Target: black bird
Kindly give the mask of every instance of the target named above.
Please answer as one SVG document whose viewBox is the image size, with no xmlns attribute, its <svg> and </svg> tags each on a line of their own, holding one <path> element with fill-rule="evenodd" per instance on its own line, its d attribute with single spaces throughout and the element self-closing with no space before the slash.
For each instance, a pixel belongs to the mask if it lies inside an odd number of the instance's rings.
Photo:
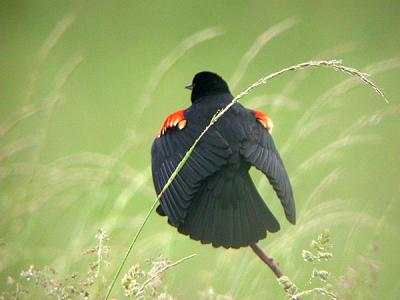
<svg viewBox="0 0 400 300">
<path fill-rule="evenodd" d="M 271 137 L 272 122 L 269 116 L 259 111 L 250 110 L 238 103 L 231 107 L 208 131 L 203 137 L 186 163 L 161 198 L 157 211 L 159 215 L 168 217 L 168 222 L 180 232 L 204 244 L 211 243 L 214 247 L 237 248 L 252 245 L 265 238 L 268 232 L 277 232 L 280 228 L 279 223 L 259 194 L 249 174 L 250 167 L 254 166 L 265 174 L 281 202 L 287 219 L 294 225 L 296 220 L 295 205 L 291 185 L 283 163 Z M 155 189 L 158 195 L 192 144 L 209 123 L 215 112 L 229 104 L 233 97 L 226 82 L 217 74 L 210 72 L 201 72 L 196 74 L 191 85 L 186 87 L 192 90 L 191 99 L 192 104 L 189 108 L 180 110 L 168 116 L 164 122 L 152 146 L 152 172 Z"/>
</svg>

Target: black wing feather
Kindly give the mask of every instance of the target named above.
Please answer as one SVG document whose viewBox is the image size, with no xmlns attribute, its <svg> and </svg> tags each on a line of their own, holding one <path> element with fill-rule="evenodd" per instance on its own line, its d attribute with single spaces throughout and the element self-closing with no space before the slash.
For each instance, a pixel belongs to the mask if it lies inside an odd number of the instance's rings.
<svg viewBox="0 0 400 300">
<path fill-rule="evenodd" d="M 161 197 L 160 202 L 160 207 L 156 208 L 158 213 L 168 215 L 169 223 L 178 228 L 183 222 L 187 214 L 187 210 L 195 194 L 199 188 L 203 180 L 217 171 L 226 164 L 228 159 L 232 152 L 228 143 L 216 130 L 210 129 L 196 147 L 187 161 L 176 177 L 166 191 Z M 152 148 L 152 171 L 154 184 L 157 194 L 159 194 L 179 163 L 201 132 L 201 127 L 188 120 L 187 126 L 181 131 L 176 128 L 168 129 L 166 133 L 160 137 L 155 139 Z"/>
<path fill-rule="evenodd" d="M 281 202 L 287 218 L 291 223 L 295 224 L 296 220 L 296 212 L 292 189 L 289 178 L 281 158 L 276 148 L 271 135 L 263 126 L 256 121 L 247 123 L 247 138 L 242 144 L 240 152 L 247 161 L 265 174 Z"/>
</svg>

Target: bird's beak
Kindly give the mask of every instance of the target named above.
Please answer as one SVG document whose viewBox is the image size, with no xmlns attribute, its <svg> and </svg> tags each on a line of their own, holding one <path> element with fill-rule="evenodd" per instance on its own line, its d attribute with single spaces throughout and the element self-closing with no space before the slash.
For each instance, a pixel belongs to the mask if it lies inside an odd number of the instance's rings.
<svg viewBox="0 0 400 300">
<path fill-rule="evenodd" d="M 189 90 L 193 90 L 193 84 L 189 84 L 184 87 Z"/>
</svg>

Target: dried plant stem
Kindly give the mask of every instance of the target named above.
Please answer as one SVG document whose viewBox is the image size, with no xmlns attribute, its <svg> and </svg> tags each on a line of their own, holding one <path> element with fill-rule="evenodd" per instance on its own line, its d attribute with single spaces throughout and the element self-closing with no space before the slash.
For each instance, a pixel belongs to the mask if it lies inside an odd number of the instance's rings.
<svg viewBox="0 0 400 300">
<path fill-rule="evenodd" d="M 282 90 L 278 95 L 274 96 L 269 109 L 270 113 L 276 112 L 278 108 L 280 108 L 283 103 L 287 102 L 288 95 L 292 93 L 300 86 L 303 81 L 309 77 L 309 73 L 305 72 L 301 72 L 303 73 L 298 73 L 294 76 L 292 80 L 289 80 Z M 331 49 L 325 50 L 317 55 L 315 59 L 320 59 L 324 57 L 328 57 L 337 56 L 346 53 L 350 51 L 354 48 L 352 44 L 343 44 Z"/>
<path fill-rule="evenodd" d="M 138 294 L 142 294 L 144 291 L 147 285 L 156 278 L 160 276 L 162 273 L 175 266 L 183 262 L 196 256 L 198 254 L 193 254 L 179 260 L 169 264 L 165 266 L 153 274 L 153 276 L 152 276 L 144 282 L 140 289 L 139 288 Z"/>
<path fill-rule="evenodd" d="M 136 241 L 161 197 L 180 171 L 201 139 L 214 124 L 235 104 L 239 102 L 240 99 L 251 92 L 258 87 L 266 84 L 272 79 L 288 72 L 313 67 L 327 67 L 332 68 L 337 71 L 343 72 L 353 76 L 357 77 L 362 81 L 370 86 L 387 101 L 386 98 L 380 89 L 362 73 L 358 70 L 341 65 L 341 62 L 337 60 L 320 60 L 318 61 L 310 61 L 291 66 L 271 74 L 258 80 L 237 96 L 224 108 L 216 112 L 208 124 L 186 153 L 170 177 L 152 205 L 139 229 L 133 239 L 116 273 L 105 298 L 107 300 L 109 297 L 121 271 Z"/>
<path fill-rule="evenodd" d="M 262 78 L 258 81 L 252 85 L 237 97 L 247 94 L 256 87 L 262 84 L 266 84 L 268 80 L 283 74 L 287 72 L 311 67 L 329 67 L 334 69 L 334 70 L 342 72 L 357 77 L 366 84 L 373 88 L 374 91 L 384 98 L 384 100 L 388 103 L 387 99 L 381 90 L 372 81 L 367 78 L 368 75 L 358 70 L 342 65 L 340 60 L 319 60 L 317 61 L 311 61 L 299 64 L 289 67 L 283 69 L 277 72 L 273 73 L 266 77 Z"/>
</svg>

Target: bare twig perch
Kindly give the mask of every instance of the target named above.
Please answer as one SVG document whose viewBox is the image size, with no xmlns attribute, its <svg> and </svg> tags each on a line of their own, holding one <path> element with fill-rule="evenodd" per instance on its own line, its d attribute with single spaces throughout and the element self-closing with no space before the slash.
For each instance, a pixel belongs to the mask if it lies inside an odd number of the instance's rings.
<svg viewBox="0 0 400 300">
<path fill-rule="evenodd" d="M 252 244 L 250 247 L 261 260 L 271 269 L 277 278 L 279 278 L 283 276 L 283 274 L 279 267 L 279 266 L 272 258 L 268 257 L 258 245 L 259 244 Z"/>
<path fill-rule="evenodd" d="M 250 245 L 251 248 L 260 259 L 269 267 L 278 279 L 281 279 L 284 275 L 279 266 L 273 259 L 266 255 L 264 251 L 260 248 L 258 244 L 254 244 Z M 301 300 L 301 296 L 296 295 L 294 296 L 296 300 Z"/>
</svg>

